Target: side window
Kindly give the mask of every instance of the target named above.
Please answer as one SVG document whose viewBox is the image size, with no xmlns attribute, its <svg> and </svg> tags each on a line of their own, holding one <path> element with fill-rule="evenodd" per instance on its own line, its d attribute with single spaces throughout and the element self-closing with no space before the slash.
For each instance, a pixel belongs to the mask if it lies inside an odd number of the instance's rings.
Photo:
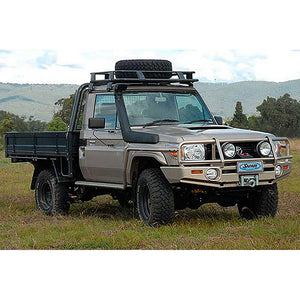
<svg viewBox="0 0 300 300">
<path fill-rule="evenodd" d="M 105 118 L 105 129 L 115 129 L 116 127 L 116 108 L 114 95 L 102 95 L 100 94 L 96 96 L 95 106 L 94 115 L 95 118 Z"/>
<path fill-rule="evenodd" d="M 85 91 L 83 96 L 82 97 L 80 105 L 80 108 L 78 113 L 78 117 L 76 119 L 76 124 L 75 126 L 76 130 L 81 130 L 82 128 L 83 118 L 83 114 L 87 100 L 88 93 L 86 92 L 88 91 Z"/>
</svg>

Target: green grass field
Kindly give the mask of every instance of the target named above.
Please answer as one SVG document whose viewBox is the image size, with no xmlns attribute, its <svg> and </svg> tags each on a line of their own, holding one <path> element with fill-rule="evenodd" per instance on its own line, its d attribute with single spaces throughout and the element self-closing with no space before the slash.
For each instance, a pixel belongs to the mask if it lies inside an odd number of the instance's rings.
<svg viewBox="0 0 300 300">
<path fill-rule="evenodd" d="M 99 197 L 92 201 L 82 204 L 73 205 L 68 216 L 49 217 L 35 209 L 34 192 L 30 190 L 30 183 L 33 169 L 30 164 L 11 164 L 9 160 L 5 159 L 2 151 L 0 158 L 0 249 L 300 249 L 300 228 L 299 224 L 300 202 L 300 140 L 293 142 L 293 171 L 289 178 L 282 181 L 279 185 L 280 199 L 278 213 L 275 219 L 269 218 L 252 221 L 247 221 L 240 219 L 236 208 L 223 208 L 217 205 L 204 205 L 195 211 L 189 209 L 178 212 L 173 225 L 156 228 L 149 228 L 135 217 L 136 211 L 123 209 L 108 196 Z"/>
</svg>

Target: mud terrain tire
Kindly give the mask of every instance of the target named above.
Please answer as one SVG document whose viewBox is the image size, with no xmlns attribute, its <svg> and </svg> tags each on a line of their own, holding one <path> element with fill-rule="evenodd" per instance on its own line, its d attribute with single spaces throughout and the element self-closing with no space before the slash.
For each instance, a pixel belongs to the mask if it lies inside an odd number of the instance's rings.
<svg viewBox="0 0 300 300">
<path fill-rule="evenodd" d="M 50 170 L 43 170 L 38 176 L 35 187 L 35 197 L 37 208 L 43 211 L 47 215 L 66 214 L 69 210 L 70 206 L 68 190 L 66 186 L 62 184 L 57 183 L 56 177 L 54 173 Z"/>
<path fill-rule="evenodd" d="M 277 183 L 272 185 L 266 186 L 261 187 L 260 190 L 251 193 L 249 198 L 242 200 L 238 202 L 238 209 L 241 217 L 249 220 L 250 219 L 265 217 L 275 217 L 277 211 L 278 203 L 278 194 Z"/>
<path fill-rule="evenodd" d="M 145 223 L 150 226 L 156 226 L 170 224 L 172 223 L 174 216 L 174 198 L 173 191 L 170 185 L 160 170 L 156 168 L 150 168 L 152 169 L 147 169 L 141 172 L 137 184 L 137 206 L 139 215 L 141 220 Z"/>
</svg>

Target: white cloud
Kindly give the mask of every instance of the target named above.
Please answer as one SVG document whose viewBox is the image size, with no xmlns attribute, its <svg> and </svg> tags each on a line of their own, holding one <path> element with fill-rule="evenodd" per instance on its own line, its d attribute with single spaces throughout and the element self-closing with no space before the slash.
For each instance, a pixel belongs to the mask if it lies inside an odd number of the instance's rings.
<svg viewBox="0 0 300 300">
<path fill-rule="evenodd" d="M 192 70 L 196 71 L 195 76 L 203 81 L 214 82 L 231 82 L 247 80 L 285 81 L 300 78 L 300 70 L 299 66 L 300 58 L 300 51 L 289 51 L 285 50 L 269 51 L 258 51 L 226 50 L 222 51 L 204 50 L 107 50 L 92 51 L 68 50 L 32 50 L 0 51 L 0 82 L 6 82 L 29 83 L 74 83 L 78 84 L 89 81 L 89 72 L 113 69 L 116 61 L 121 59 L 144 58 L 157 58 L 168 59 L 172 61 L 173 68 L 177 70 Z"/>
<path fill-rule="evenodd" d="M 267 58 L 254 66 L 254 70 L 257 75 L 257 80 L 280 81 L 284 81 L 294 79 L 300 79 L 300 51 L 285 51 L 284 54 L 280 51 L 275 51 L 270 53 Z"/>
</svg>

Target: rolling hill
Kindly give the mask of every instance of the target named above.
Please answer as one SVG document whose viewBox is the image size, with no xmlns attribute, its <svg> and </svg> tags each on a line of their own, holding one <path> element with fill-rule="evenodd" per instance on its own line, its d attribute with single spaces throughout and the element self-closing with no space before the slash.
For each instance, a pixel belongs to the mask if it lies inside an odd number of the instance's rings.
<svg viewBox="0 0 300 300">
<path fill-rule="evenodd" d="M 288 92 L 295 99 L 300 100 L 300 79 L 284 82 L 249 81 L 230 83 L 205 83 L 199 82 L 195 83 L 195 87 L 200 93 L 210 109 L 213 112 L 227 118 L 233 116 L 236 101 L 242 101 L 245 114 L 255 114 L 256 108 L 267 96 L 278 97 Z M 59 98 L 67 97 L 74 92 L 79 86 L 68 84 L 22 84 L 0 83 L 0 110 L 8 111 L 18 115 L 28 116 L 32 115 L 44 121 L 50 121 L 52 117 L 54 109 L 54 104 Z"/>
<path fill-rule="evenodd" d="M 246 81 L 227 84 L 228 83 L 196 83 L 195 86 L 200 93 L 212 112 L 219 114 L 224 117 L 232 117 L 236 102 L 241 100 L 243 107 L 244 113 L 249 114 L 247 115 L 256 113 L 256 107 L 261 104 L 264 99 L 268 96 L 278 98 L 286 93 L 290 94 L 292 98 L 300 100 L 300 79 L 290 81 L 275 83 L 277 82 L 255 81 Z"/>
<path fill-rule="evenodd" d="M 36 118 L 45 121 L 51 121 L 54 109 L 54 103 L 61 98 L 66 97 L 75 92 L 78 86 L 77 85 L 61 84 L 22 84 L 0 83 L 0 110 L 8 111 L 18 115 L 30 116 L 32 115 Z"/>
</svg>

